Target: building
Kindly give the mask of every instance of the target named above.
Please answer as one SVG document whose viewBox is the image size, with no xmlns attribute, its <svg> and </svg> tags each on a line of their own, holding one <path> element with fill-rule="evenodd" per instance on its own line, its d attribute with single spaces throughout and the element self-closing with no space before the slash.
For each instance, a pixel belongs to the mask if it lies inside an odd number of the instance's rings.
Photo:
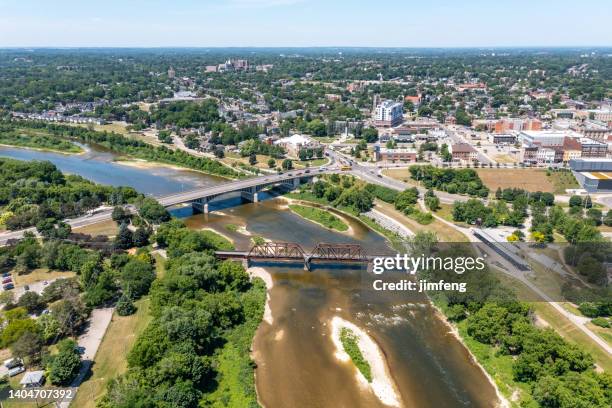
<svg viewBox="0 0 612 408">
<path fill-rule="evenodd" d="M 580 158 L 582 154 L 582 146 L 578 140 L 574 138 L 567 137 L 564 139 L 563 150 L 563 157 L 562 161 L 565 163 L 569 163 L 569 161 Z"/>
<path fill-rule="evenodd" d="M 262 72 L 266 73 L 270 71 L 273 67 L 273 64 L 265 64 L 261 65 L 256 65 L 256 67 L 255 68 L 257 72 Z"/>
<path fill-rule="evenodd" d="M 589 113 L 592 113 L 595 120 L 607 123 L 611 123 L 612 121 L 612 110 L 608 109 L 601 109 L 603 110 L 599 110 L 589 111 Z"/>
<path fill-rule="evenodd" d="M 581 155 L 582 158 L 587 158 L 606 157 L 608 148 L 607 143 L 604 143 L 587 138 L 580 138 L 579 141 L 582 150 Z"/>
<path fill-rule="evenodd" d="M 36 388 L 40 387 L 44 384 L 45 380 L 44 371 L 29 371 L 31 372 L 26 372 L 20 382 L 23 388 Z"/>
<path fill-rule="evenodd" d="M 586 191 L 591 193 L 606 192 L 612 192 L 612 159 L 596 158 L 581 158 L 577 159 L 571 160 L 569 164 L 575 177 L 578 182 Z"/>
<path fill-rule="evenodd" d="M 205 73 L 213 73 L 217 72 L 217 65 L 209 65 L 205 67 Z"/>
<path fill-rule="evenodd" d="M 539 164 L 552 164 L 556 162 L 557 154 L 558 151 L 562 151 L 560 149 L 546 148 L 539 148 L 536 152 L 536 162 Z"/>
<path fill-rule="evenodd" d="M 612 134 L 612 130 L 607 123 L 595 120 L 587 120 L 584 122 L 584 126 L 581 130 L 581 133 L 586 137 L 595 140 L 605 142 L 603 141 L 607 141 L 608 136 Z"/>
<path fill-rule="evenodd" d="M 404 99 L 406 102 L 410 102 L 416 107 L 418 107 L 420 105 L 421 101 L 421 96 L 420 94 L 416 96 L 405 96 Z"/>
<path fill-rule="evenodd" d="M 376 145 L 374 150 L 375 156 L 375 160 L 378 162 L 389 162 L 393 163 L 398 162 L 402 162 L 413 163 L 417 161 L 417 153 L 415 149 L 401 148 L 390 149 Z"/>
<path fill-rule="evenodd" d="M 326 94 L 325 96 L 327 100 L 334 102 L 338 102 L 341 101 L 341 95 L 337 94 Z"/>
<path fill-rule="evenodd" d="M 509 118 L 497 120 L 494 125 L 494 133 L 506 133 L 512 130 L 517 131 L 521 131 L 525 130 L 530 131 L 538 131 L 542 129 L 542 123 L 540 120 L 536 119 Z"/>
<path fill-rule="evenodd" d="M 564 142 L 565 137 L 572 137 L 577 138 L 581 136 L 575 132 L 559 131 L 521 131 L 519 134 L 519 140 L 523 143 L 529 145 L 537 144 L 543 147 L 562 147 Z"/>
<path fill-rule="evenodd" d="M 168 70 L 167 74 L 169 79 L 174 79 L 176 75 L 176 73 L 172 66 Z"/>
<path fill-rule="evenodd" d="M 283 148 L 287 153 L 289 155 L 293 157 L 299 157 L 299 154 L 302 149 L 311 149 L 320 148 L 323 146 L 316 141 L 306 136 L 298 134 L 294 134 L 294 135 L 280 139 L 274 142 L 274 144 Z"/>
<path fill-rule="evenodd" d="M 491 142 L 495 144 L 500 144 L 511 145 L 515 144 L 517 140 L 517 136 L 510 134 L 489 134 L 488 137 Z"/>
<path fill-rule="evenodd" d="M 455 85 L 455 89 L 460 92 L 471 91 L 484 91 L 488 90 L 486 84 L 477 82 L 475 83 L 467 83 L 459 84 Z"/>
<path fill-rule="evenodd" d="M 402 123 L 403 119 L 403 104 L 399 102 L 395 102 L 391 100 L 385 100 L 377 105 L 375 109 L 374 115 L 374 119 L 376 126 L 393 127 L 398 125 Z"/>
<path fill-rule="evenodd" d="M 450 145 L 449 150 L 452 156 L 452 160 L 455 161 L 467 162 L 472 161 L 477 159 L 477 151 L 470 145 L 466 143 L 459 143 Z"/>
</svg>

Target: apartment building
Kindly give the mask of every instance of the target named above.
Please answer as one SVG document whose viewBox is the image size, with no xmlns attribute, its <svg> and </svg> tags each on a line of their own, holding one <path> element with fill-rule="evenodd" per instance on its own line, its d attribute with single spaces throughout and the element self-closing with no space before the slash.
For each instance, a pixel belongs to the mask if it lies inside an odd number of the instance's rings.
<svg viewBox="0 0 612 408">
<path fill-rule="evenodd" d="M 392 127 L 396 126 L 402 123 L 403 119 L 403 103 L 397 102 L 390 100 L 386 100 L 378 104 L 377 103 L 374 113 L 375 126 Z"/>
</svg>

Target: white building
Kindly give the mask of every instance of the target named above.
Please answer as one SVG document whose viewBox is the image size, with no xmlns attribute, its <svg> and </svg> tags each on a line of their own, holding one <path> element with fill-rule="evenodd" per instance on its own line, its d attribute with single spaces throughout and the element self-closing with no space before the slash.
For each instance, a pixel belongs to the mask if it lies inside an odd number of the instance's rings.
<svg viewBox="0 0 612 408">
<path fill-rule="evenodd" d="M 529 145 L 537 144 L 543 147 L 562 147 L 564 142 L 565 137 L 580 138 L 581 135 L 572 131 L 521 131 L 519 134 L 519 140 L 523 143 Z"/>
<path fill-rule="evenodd" d="M 550 164 L 555 162 L 556 151 L 554 149 L 546 148 L 539 148 L 536 154 L 536 159 L 538 163 L 545 163 Z"/>
<path fill-rule="evenodd" d="M 378 126 L 392 127 L 401 124 L 403 120 L 403 104 L 399 102 L 395 102 L 391 100 L 386 100 L 376 105 L 374 116 L 375 124 Z"/>
<path fill-rule="evenodd" d="M 288 155 L 295 157 L 299 157 L 299 153 L 302 149 L 315 148 L 320 148 L 321 146 L 318 142 L 304 135 L 298 134 L 294 134 L 294 135 L 280 139 L 274 142 L 274 145 L 280 146 L 286 151 Z"/>
</svg>

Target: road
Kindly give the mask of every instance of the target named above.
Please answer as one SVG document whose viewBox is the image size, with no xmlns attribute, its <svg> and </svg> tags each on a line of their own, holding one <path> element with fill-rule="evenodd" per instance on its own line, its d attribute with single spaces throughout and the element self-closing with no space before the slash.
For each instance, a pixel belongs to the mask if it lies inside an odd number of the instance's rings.
<svg viewBox="0 0 612 408">
<path fill-rule="evenodd" d="M 63 220 L 73 228 L 79 228 L 111 219 L 112 208 L 105 207 L 96 208 L 94 215 L 86 215 L 76 218 Z M 25 229 L 16 231 L 5 232 L 0 235 L 0 246 L 4 246 L 10 239 L 21 239 L 26 232 L 31 232 L 38 236 L 38 234 L 35 227 Z"/>
</svg>

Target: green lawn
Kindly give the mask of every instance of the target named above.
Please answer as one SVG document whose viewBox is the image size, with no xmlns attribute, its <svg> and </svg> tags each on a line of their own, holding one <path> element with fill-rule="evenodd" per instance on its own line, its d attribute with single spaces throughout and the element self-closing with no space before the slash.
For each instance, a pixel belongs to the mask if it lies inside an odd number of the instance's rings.
<svg viewBox="0 0 612 408">
<path fill-rule="evenodd" d="M 82 383 L 71 406 L 82 408 L 95 408 L 97 400 L 106 393 L 106 384 L 109 380 L 127 371 L 127 355 L 139 334 L 145 329 L 152 317 L 149 313 L 150 300 L 146 297 L 135 302 L 138 311 L 131 316 L 120 316 L 115 313 L 97 352 L 92 369 L 92 376 Z"/>
<path fill-rule="evenodd" d="M 313 207 L 294 204 L 289 205 L 289 207 L 293 212 L 304 218 L 319 224 L 327 228 L 339 231 L 347 231 L 349 227 L 346 223 L 336 216 L 325 210 Z"/>
</svg>

